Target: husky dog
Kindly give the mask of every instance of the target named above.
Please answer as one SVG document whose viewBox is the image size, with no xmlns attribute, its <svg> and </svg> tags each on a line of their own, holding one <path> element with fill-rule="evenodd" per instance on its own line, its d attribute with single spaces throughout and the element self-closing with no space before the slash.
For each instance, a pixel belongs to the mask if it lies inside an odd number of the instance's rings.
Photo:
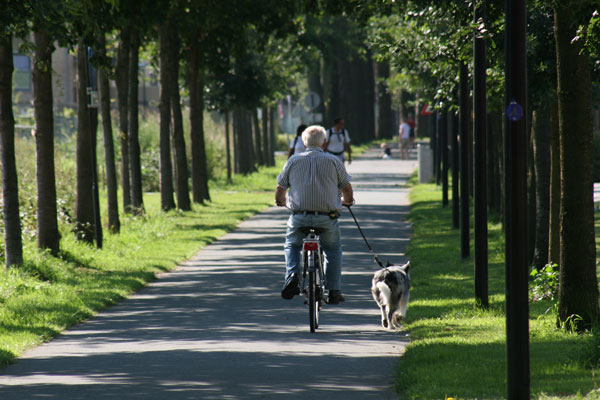
<svg viewBox="0 0 600 400">
<path fill-rule="evenodd" d="M 373 275 L 371 291 L 374 299 L 381 309 L 382 325 L 385 328 L 393 329 L 399 326 L 399 323 L 405 316 L 410 294 L 410 273 L 409 275 L 410 261 L 403 266 L 392 265 L 388 262 L 386 267 L 379 270 Z"/>
</svg>

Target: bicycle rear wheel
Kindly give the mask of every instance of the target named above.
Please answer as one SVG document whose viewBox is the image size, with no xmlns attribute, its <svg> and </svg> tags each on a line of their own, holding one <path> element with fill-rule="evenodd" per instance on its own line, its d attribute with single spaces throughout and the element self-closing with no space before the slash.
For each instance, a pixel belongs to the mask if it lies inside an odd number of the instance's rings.
<svg viewBox="0 0 600 400">
<path fill-rule="evenodd" d="M 313 271 L 309 271 L 309 293 L 308 299 L 309 311 L 310 327 L 310 331 L 313 332 L 318 328 L 319 312 L 319 304 L 318 295 L 316 274 L 316 270 L 311 270 Z"/>
</svg>

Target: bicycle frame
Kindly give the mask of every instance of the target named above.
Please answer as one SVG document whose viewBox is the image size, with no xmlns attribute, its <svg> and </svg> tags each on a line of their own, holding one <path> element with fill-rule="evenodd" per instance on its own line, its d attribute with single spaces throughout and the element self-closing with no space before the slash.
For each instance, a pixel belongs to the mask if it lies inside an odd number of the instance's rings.
<svg viewBox="0 0 600 400">
<path fill-rule="evenodd" d="M 313 229 L 306 236 L 303 241 L 302 252 L 303 267 L 302 276 L 302 294 L 306 297 L 306 302 L 309 306 L 310 329 L 313 333 L 318 326 L 319 312 L 321 308 L 324 290 L 323 253 L 318 236 Z"/>
</svg>

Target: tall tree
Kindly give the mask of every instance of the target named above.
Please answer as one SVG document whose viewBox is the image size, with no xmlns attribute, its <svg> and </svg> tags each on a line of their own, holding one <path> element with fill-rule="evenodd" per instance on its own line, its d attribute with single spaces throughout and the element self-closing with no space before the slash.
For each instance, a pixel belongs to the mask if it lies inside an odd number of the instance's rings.
<svg viewBox="0 0 600 400">
<path fill-rule="evenodd" d="M 254 146 L 256 157 L 256 161 L 258 165 L 266 165 L 263 155 L 262 140 L 261 136 L 260 121 L 259 121 L 257 108 L 253 108 L 252 113 L 251 111 L 252 116 L 253 136 L 254 142 Z"/>
<path fill-rule="evenodd" d="M 185 141 L 184 136 L 183 121 L 179 88 L 180 40 L 178 34 L 176 24 L 169 24 L 170 29 L 169 36 L 170 41 L 169 52 L 170 77 L 171 81 L 170 87 L 171 107 L 173 122 L 173 147 L 175 163 L 175 169 L 176 183 L 175 188 L 178 208 L 182 210 L 190 210 L 191 206 L 189 194 L 187 158 Z"/>
<path fill-rule="evenodd" d="M 204 136 L 203 115 L 205 106 L 204 95 L 204 66 L 201 65 L 201 51 L 200 38 L 201 34 L 198 28 L 193 35 L 190 51 L 190 59 L 188 63 L 188 78 L 190 102 L 190 131 L 191 147 L 192 169 L 191 173 L 193 201 L 196 203 L 202 203 L 206 200 L 210 201 L 210 197 L 208 185 L 208 172 L 205 141 Z"/>
<path fill-rule="evenodd" d="M 88 71 L 87 48 L 82 38 L 80 39 L 77 48 L 77 97 L 78 107 L 77 118 L 76 179 L 76 194 L 75 215 L 76 223 L 75 234 L 78 239 L 91 243 L 94 238 L 94 216 L 92 183 L 93 179 L 93 165 L 91 155 L 91 147 L 96 145 L 92 141 L 92 130 L 90 116 L 90 112 L 88 106 Z"/>
<path fill-rule="evenodd" d="M 392 105 L 391 96 L 388 91 L 386 81 L 390 75 L 390 71 L 389 62 L 385 61 L 377 62 L 377 80 L 378 78 L 377 87 L 377 128 L 376 137 L 380 139 L 384 138 L 391 139 L 395 131 L 393 122 Z"/>
<path fill-rule="evenodd" d="M 591 92 L 591 82 L 588 53 L 583 49 L 583 41 L 577 38 L 577 27 L 583 22 L 582 17 L 590 19 L 593 1 L 557 0 L 554 4 L 554 25 L 557 60 L 559 125 L 560 133 L 561 193 L 560 221 L 561 225 L 560 245 L 561 249 L 558 303 L 559 320 L 564 323 L 573 318 L 575 329 L 580 330 L 590 326 L 598 321 L 600 313 L 598 302 L 598 283 L 596 273 L 596 250 L 594 224 L 592 155 Z"/>
<path fill-rule="evenodd" d="M 106 67 L 101 67 L 98 72 L 98 80 L 99 96 L 102 120 L 105 162 L 107 193 L 108 223 L 110 233 L 119 233 L 120 229 L 120 223 L 118 207 L 118 189 L 115 159 L 114 143 L 112 127 L 112 120 L 110 106 L 110 96 L 108 72 Z M 105 34 L 101 32 L 99 44 L 99 54 L 103 61 L 106 59 L 106 41 Z"/>
<path fill-rule="evenodd" d="M 128 89 L 128 129 L 129 163 L 129 172 L 131 188 L 131 203 L 134 213 L 139 214 L 144 212 L 142 185 L 141 165 L 139 135 L 139 112 L 138 107 L 139 99 L 138 95 L 139 83 L 138 75 L 139 69 L 139 59 L 140 33 L 138 29 L 132 27 L 129 46 L 129 61 L 128 76 L 129 80 Z"/>
<path fill-rule="evenodd" d="M 23 263 L 23 256 L 19 207 L 19 196 L 14 137 L 14 117 L 12 107 L 12 76 L 14 68 L 13 63 L 12 38 L 9 34 L 0 33 L 0 159 L 2 170 L 2 195 L 4 230 L 5 265 L 8 267 L 12 265 L 19 265 Z"/>
<path fill-rule="evenodd" d="M 115 74 L 115 83 L 117 91 L 117 101 L 119 129 L 119 135 L 121 154 L 121 181 L 123 204 L 124 211 L 129 213 L 131 206 L 131 190 L 130 179 L 129 156 L 128 119 L 129 76 L 129 59 L 130 37 L 130 29 L 125 26 L 120 29 L 118 47 L 116 55 Z"/>
<path fill-rule="evenodd" d="M 160 175 L 161 209 L 165 211 L 175 208 L 175 204 L 173 196 L 174 189 L 173 184 L 170 131 L 171 123 L 171 80 L 170 75 L 172 71 L 169 67 L 169 26 L 170 20 L 168 19 L 159 25 L 158 29 L 159 51 L 160 81 L 160 93 L 159 112 L 160 116 L 159 135 Z"/>
<path fill-rule="evenodd" d="M 549 221 L 549 228 L 548 261 L 557 264 L 560 262 L 560 209 L 561 197 L 560 146 L 559 126 L 558 117 L 558 107 L 555 103 L 551 108 L 550 118 L 551 122 L 550 141 L 551 174 L 550 179 Z"/>
<path fill-rule="evenodd" d="M 549 222 L 550 217 L 549 213 L 550 209 L 550 135 L 551 131 L 550 120 L 550 107 L 533 111 L 533 153 L 535 172 L 536 209 L 535 216 L 535 241 L 533 259 L 532 265 L 540 270 L 548 262 L 549 236 L 550 229 Z"/>
<path fill-rule="evenodd" d="M 270 139 L 269 130 L 269 112 L 268 107 L 263 106 L 261 110 L 262 138 L 262 146 L 264 150 L 265 162 L 266 166 L 274 166 L 274 150 Z"/>
<path fill-rule="evenodd" d="M 48 31 L 40 21 L 34 27 L 34 43 L 35 49 L 32 76 L 34 103 L 36 158 L 37 198 L 37 241 L 38 247 L 49 250 L 54 253 L 58 253 L 59 249 L 60 236 L 57 220 L 57 201 L 55 177 L 54 150 L 54 133 L 53 100 L 51 65 L 51 58 L 53 50 L 52 40 Z"/>
</svg>

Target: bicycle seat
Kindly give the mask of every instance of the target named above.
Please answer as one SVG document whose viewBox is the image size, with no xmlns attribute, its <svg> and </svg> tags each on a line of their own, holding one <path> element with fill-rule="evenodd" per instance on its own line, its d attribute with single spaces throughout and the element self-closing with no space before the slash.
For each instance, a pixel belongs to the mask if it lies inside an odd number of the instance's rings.
<svg viewBox="0 0 600 400">
<path fill-rule="evenodd" d="M 300 231 L 307 235 L 313 231 L 314 231 L 314 233 L 318 235 L 322 233 L 325 230 L 322 228 L 313 227 L 307 226 L 309 227 L 304 227 L 300 228 Z"/>
</svg>

